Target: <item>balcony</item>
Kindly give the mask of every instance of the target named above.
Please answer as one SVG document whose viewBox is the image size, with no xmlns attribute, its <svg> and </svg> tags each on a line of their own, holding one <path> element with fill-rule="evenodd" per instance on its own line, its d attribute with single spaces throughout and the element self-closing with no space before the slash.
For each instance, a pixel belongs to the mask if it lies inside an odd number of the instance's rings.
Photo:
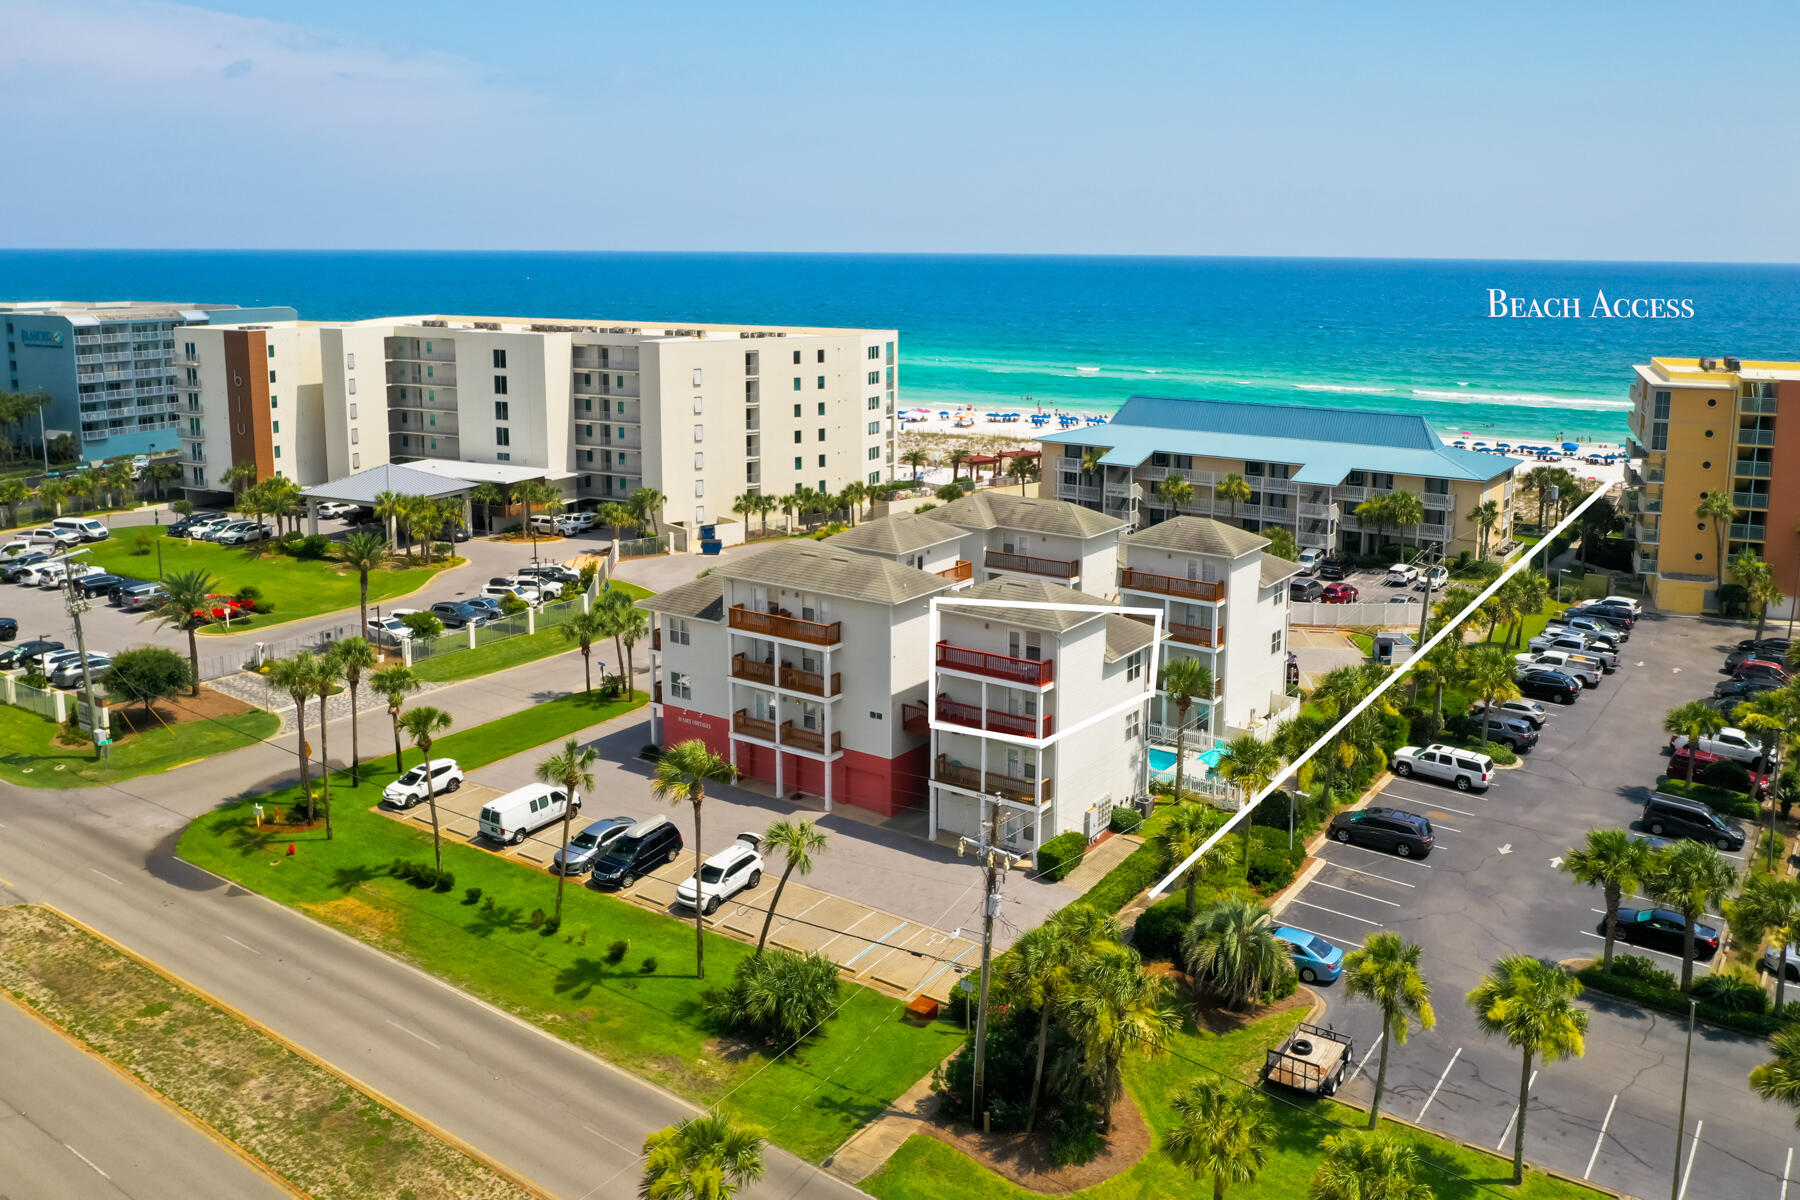
<svg viewBox="0 0 1800 1200">
<path fill-rule="evenodd" d="M 779 673 L 779 687 L 824 698 L 835 697 L 841 693 L 841 673 L 835 672 L 828 677 L 821 673 L 782 664 Z"/>
<path fill-rule="evenodd" d="M 984 711 L 980 706 L 954 700 L 940 693 L 937 701 L 936 714 L 940 721 L 973 729 L 1004 733 L 1022 737 L 1041 738 L 1050 736 L 1053 731 L 1053 716 L 1049 714 L 1034 716 L 989 709 Z"/>
<path fill-rule="evenodd" d="M 1170 638 L 1181 643 L 1198 647 L 1217 648 L 1223 645 L 1223 625 L 1213 626 L 1192 625 L 1178 622 L 1164 621 L 1163 628 Z M 1148 624 L 1153 624 L 1152 618 L 1142 614 L 1124 614 L 1132 619 Z"/>
<path fill-rule="evenodd" d="M 774 721 L 751 717 L 746 710 L 740 709 L 733 714 L 732 725 L 734 733 L 768 742 L 775 742 L 777 730 Z"/>
<path fill-rule="evenodd" d="M 1744 414 L 1773 415 L 1777 413 L 1777 400 L 1771 396 L 1760 396 L 1758 397 L 1745 397 L 1740 400 L 1739 411 Z"/>
<path fill-rule="evenodd" d="M 821 731 L 807 729 L 796 725 L 791 721 L 785 721 L 780 728 L 780 741 L 783 748 L 807 751 L 816 754 L 823 755 L 827 753 L 824 736 Z M 833 731 L 830 741 L 830 753 L 836 753 L 842 750 L 840 731 Z"/>
<path fill-rule="evenodd" d="M 452 388 L 456 386 L 456 372 L 452 365 L 433 365 L 430 370 L 414 365 L 390 361 L 386 369 L 386 384 L 395 385 Z"/>
<path fill-rule="evenodd" d="M 662 647 L 661 629 L 659 627 L 652 630 L 651 651 L 660 651 Z"/>
<path fill-rule="evenodd" d="M 968 560 L 959 560 L 953 566 L 935 573 L 939 576 L 959 582 L 967 581 L 972 578 L 973 564 Z"/>
<path fill-rule="evenodd" d="M 429 350 L 425 349 L 426 343 L 418 338 L 393 337 L 384 339 L 384 355 L 387 359 L 436 363 L 455 362 L 454 341 L 433 339 Z"/>
<path fill-rule="evenodd" d="M 1195 600 L 1214 602 L 1225 599 L 1225 585 L 1223 581 L 1204 581 L 1160 574 L 1126 567 L 1121 570 L 1120 587 Z"/>
<path fill-rule="evenodd" d="M 938 667 L 980 675 L 1022 685 L 1040 687 L 1050 684 L 1053 678 L 1053 662 L 1049 660 L 1038 660 L 1019 658 L 957 646 L 941 640 L 937 645 L 936 663 Z"/>
<path fill-rule="evenodd" d="M 1730 537 L 1735 540 L 1745 540 L 1761 542 L 1767 538 L 1767 525 L 1744 523 L 1732 523 L 1730 533 Z"/>
<path fill-rule="evenodd" d="M 1634 558 L 1634 573 L 1645 575 L 1654 574 L 1658 571 L 1657 559 L 1656 555 L 1639 552 Z"/>
<path fill-rule="evenodd" d="M 901 719 L 904 732 L 917 735 L 929 734 L 929 711 L 926 704 L 915 702 L 905 702 L 901 708 Z"/>
<path fill-rule="evenodd" d="M 1738 477 L 1757 478 L 1770 478 L 1772 474 L 1772 463 L 1752 460 L 1739 459 L 1734 462 L 1734 475 Z"/>
<path fill-rule="evenodd" d="M 771 661 L 760 661 L 739 653 L 732 656 L 730 674 L 732 678 L 742 681 L 770 686 L 775 686 L 776 676 L 776 665 Z"/>
<path fill-rule="evenodd" d="M 1632 530 L 1633 538 L 1639 545 L 1652 546 L 1659 544 L 1660 536 L 1658 527 L 1641 523 L 1635 523 Z"/>
<path fill-rule="evenodd" d="M 1034 804 L 1038 801 L 1040 786 L 1042 800 L 1047 801 L 1053 797 L 1052 779 L 1030 780 L 1011 777 L 991 771 L 987 772 L 984 786 L 981 772 L 977 769 L 951 760 L 945 755 L 939 755 L 934 763 L 933 781 L 986 794 L 1000 793 L 1016 800 Z"/>
<path fill-rule="evenodd" d="M 1074 561 L 991 550 L 985 551 L 984 566 L 989 570 L 1017 572 L 1062 580 L 1072 580 L 1078 575 L 1079 564 Z"/>
<path fill-rule="evenodd" d="M 795 618 L 783 613 L 763 613 L 734 604 L 729 610 L 728 621 L 730 628 L 761 636 L 778 638 L 816 645 L 838 645 L 841 641 L 841 622 L 823 623 Z"/>
<path fill-rule="evenodd" d="M 1737 434 L 1737 445 L 1748 445 L 1772 446 L 1774 442 L 1774 431 L 1770 429 L 1763 429 L 1747 427 L 1739 427 Z"/>
<path fill-rule="evenodd" d="M 1748 492 L 1733 492 L 1733 503 L 1737 508 L 1749 510 L 1766 510 L 1769 506 L 1769 497 L 1766 493 Z"/>
<path fill-rule="evenodd" d="M 1326 504 L 1303 502 L 1298 505 L 1298 513 L 1303 518 L 1330 521 L 1336 521 L 1340 519 L 1341 511 L 1336 503 Z"/>
</svg>

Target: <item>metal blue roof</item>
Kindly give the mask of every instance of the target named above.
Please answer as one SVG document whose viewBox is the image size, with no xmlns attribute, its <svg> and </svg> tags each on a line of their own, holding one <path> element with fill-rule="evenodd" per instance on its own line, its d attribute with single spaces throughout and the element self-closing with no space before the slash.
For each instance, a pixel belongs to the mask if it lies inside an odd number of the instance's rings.
<svg viewBox="0 0 1800 1200">
<path fill-rule="evenodd" d="M 1329 486 L 1341 483 L 1354 470 L 1484 482 L 1510 473 L 1521 460 L 1446 446 L 1424 418 L 1416 415 L 1303 406 L 1133 395 L 1107 424 L 1042 435 L 1042 443 L 1110 447 L 1101 461 L 1108 465 L 1137 467 L 1158 452 L 1287 464 L 1297 467 L 1295 481 Z"/>
</svg>

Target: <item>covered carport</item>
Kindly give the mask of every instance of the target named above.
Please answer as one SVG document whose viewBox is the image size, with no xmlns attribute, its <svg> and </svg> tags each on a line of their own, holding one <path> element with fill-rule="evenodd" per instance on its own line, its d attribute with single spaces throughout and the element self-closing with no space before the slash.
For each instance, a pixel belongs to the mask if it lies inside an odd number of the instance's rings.
<svg viewBox="0 0 1800 1200">
<path fill-rule="evenodd" d="M 395 464 L 385 464 L 304 489 L 302 495 L 306 505 L 309 534 L 318 534 L 318 508 L 321 503 L 335 501 L 374 508 L 378 496 L 389 492 L 406 497 L 422 497 L 430 499 L 460 498 L 463 510 L 462 521 L 465 528 L 470 525 L 469 494 L 476 485 L 469 480 Z M 395 542 L 396 534 L 393 522 L 388 520 L 386 532 L 390 546 Z"/>
<path fill-rule="evenodd" d="M 504 492 L 519 483 L 531 480 L 543 480 L 565 490 L 563 481 L 573 477 L 571 472 L 552 472 L 544 468 L 503 463 L 492 463 L 437 459 L 411 460 L 403 465 L 408 469 L 425 472 L 449 479 L 453 478 L 466 481 L 475 486 L 486 483 L 495 485 Z M 505 511 L 511 513 L 511 501 L 505 507 Z M 465 523 L 468 528 L 473 529 L 472 524 Z"/>
</svg>

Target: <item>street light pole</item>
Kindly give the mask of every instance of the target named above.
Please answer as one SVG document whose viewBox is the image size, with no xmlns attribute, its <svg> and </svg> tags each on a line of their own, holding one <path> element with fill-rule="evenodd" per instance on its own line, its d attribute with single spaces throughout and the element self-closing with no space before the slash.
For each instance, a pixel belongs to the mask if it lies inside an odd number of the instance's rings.
<svg viewBox="0 0 1800 1200">
<path fill-rule="evenodd" d="M 996 794 L 988 798 L 992 806 L 984 837 L 980 840 L 960 838 L 959 855 L 972 847 L 981 857 L 986 879 L 983 913 L 983 936 L 975 1035 L 971 1121 L 986 1126 L 981 1117 L 984 1101 L 986 1042 L 994 922 L 999 912 L 1001 900 L 999 889 L 1000 874 L 1011 864 L 1011 856 L 997 846 L 1001 813 L 1001 797 Z"/>
<path fill-rule="evenodd" d="M 86 699 L 89 709 L 90 731 L 93 737 L 96 761 L 109 758 L 109 731 L 101 729 L 99 702 L 94 690 L 92 672 L 85 646 L 81 616 L 91 605 L 91 601 L 78 592 L 73 566 L 73 556 L 65 556 L 64 582 L 67 590 L 67 610 L 73 622 Z M 79 729 L 79 704 L 77 700 L 76 724 Z"/>
</svg>

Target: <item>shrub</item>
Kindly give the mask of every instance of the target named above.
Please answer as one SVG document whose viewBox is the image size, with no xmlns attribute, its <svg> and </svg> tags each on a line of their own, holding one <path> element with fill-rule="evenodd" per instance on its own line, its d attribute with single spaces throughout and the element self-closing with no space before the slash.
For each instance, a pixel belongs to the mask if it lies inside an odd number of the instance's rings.
<svg viewBox="0 0 1800 1200">
<path fill-rule="evenodd" d="M 323 534 L 302 536 L 296 533 L 291 533 L 279 543 L 282 551 L 294 557 L 302 559 L 321 559 L 325 556 L 330 545 L 330 539 Z"/>
<path fill-rule="evenodd" d="M 1022 1130 L 1027 1119 L 1036 1058 L 1037 1011 L 1016 1005 L 1006 1010 L 991 1009 L 985 1059 L 985 1082 L 992 1131 L 1001 1133 Z M 973 1041 L 971 1037 L 954 1056 L 933 1071 L 931 1085 L 939 1100 L 941 1112 L 955 1120 L 969 1123 L 973 1075 Z M 1040 1122 L 1053 1129 L 1063 1101 L 1057 1093 L 1057 1078 L 1047 1070 Z M 1074 1049 L 1073 1042 L 1060 1022 L 1051 1022 L 1046 1062 L 1056 1062 Z M 1087 1116 L 1090 1126 L 1094 1124 L 1092 1112 L 1078 1102 L 1068 1105 L 1074 1114 Z M 1082 1081 L 1072 1079 L 1070 1084 L 1078 1088 Z"/>
<path fill-rule="evenodd" d="M 528 610 L 529 605 L 514 593 L 509 592 L 501 596 L 500 601 L 501 610 L 504 615 L 511 616 L 522 614 Z"/>
<path fill-rule="evenodd" d="M 1083 895 L 1082 899 L 1097 910 L 1108 915 L 1115 914 L 1159 877 L 1157 853 L 1152 846 L 1144 844 L 1116 866 Z"/>
<path fill-rule="evenodd" d="M 402 620 L 414 637 L 424 639 L 435 637 L 443 632 L 444 626 L 438 617 L 427 611 L 407 613 Z"/>
<path fill-rule="evenodd" d="M 1179 959 L 1181 942 L 1188 921 L 1184 895 L 1176 894 L 1161 900 L 1140 914 L 1133 929 L 1132 943 L 1145 961 L 1175 961 Z"/>
<path fill-rule="evenodd" d="M 658 961 L 654 956 L 644 958 L 640 966 L 640 973 L 647 975 L 656 973 Z"/>
<path fill-rule="evenodd" d="M 1036 854 L 1037 873 L 1042 878 L 1053 882 L 1062 880 L 1082 861 L 1087 845 L 1086 837 L 1078 831 L 1069 831 L 1051 838 L 1040 846 Z"/>
<path fill-rule="evenodd" d="M 1625 954 L 1616 954 L 1613 960 L 1612 972 L 1615 977 L 1645 981 L 1672 990 L 1678 987 L 1676 976 L 1671 972 L 1661 968 L 1651 959 L 1645 956 Z"/>
<path fill-rule="evenodd" d="M 818 953 L 803 955 L 785 950 L 776 949 L 738 962 L 732 982 L 709 1002 L 707 1011 L 711 1019 L 727 1030 L 751 1034 L 771 1044 L 790 1045 L 816 1032 L 838 1007 L 841 978 L 836 962 Z"/>
<path fill-rule="evenodd" d="M 1265 895 L 1272 895 L 1281 891 L 1292 883 L 1296 873 L 1296 865 L 1290 861 L 1288 852 L 1284 846 L 1279 848 L 1261 844 L 1253 844 L 1248 865 L 1247 876 L 1250 883 L 1256 890 Z"/>
<path fill-rule="evenodd" d="M 1751 787 L 1749 771 L 1744 765 L 1729 759 L 1724 759 L 1701 769 L 1696 777 L 1698 782 L 1708 786 L 1723 788 L 1740 793 L 1748 793 Z"/>
<path fill-rule="evenodd" d="M 1596 964 L 1577 972 L 1577 978 L 1590 990 L 1619 996 L 1652 1009 L 1685 1018 L 1689 1011 L 1688 997 L 1674 987 L 1674 977 L 1667 971 L 1658 972 L 1663 978 L 1654 981 L 1602 972 Z M 1782 1020 L 1763 1011 L 1748 1011 L 1731 1008 L 1701 996 L 1698 983 L 1694 993 L 1697 1017 L 1712 1024 L 1742 1032 L 1766 1037 L 1782 1027 Z M 1789 1008 L 1800 1012 L 1800 1004 L 1789 1004 Z M 1621 959 L 1634 956 L 1619 956 L 1615 961 L 1615 969 Z"/>
<path fill-rule="evenodd" d="M 433 870 L 433 889 L 440 893 L 447 893 L 455 887 L 455 878 L 454 873 L 448 870 Z"/>
<path fill-rule="evenodd" d="M 1085 1164 L 1099 1155 L 1105 1148 L 1105 1142 L 1091 1113 L 1081 1109 L 1059 1112 L 1051 1127 L 1049 1152 L 1052 1163 L 1058 1167 Z"/>
<path fill-rule="evenodd" d="M 475 905 L 481 900 L 484 890 L 480 887 L 470 887 L 465 890 L 465 899 L 464 903 L 468 905 Z"/>
<path fill-rule="evenodd" d="M 535 930 L 541 928 L 548 918 L 543 909 L 540 907 L 534 909 L 530 915 L 529 920 L 529 927 Z"/>
<path fill-rule="evenodd" d="M 1770 1000 L 1759 981 L 1720 969 L 1695 982 L 1692 992 L 1694 997 L 1725 1012 L 1762 1014 L 1767 1010 Z"/>
<path fill-rule="evenodd" d="M 262 599 L 261 589 L 253 585 L 247 585 L 240 588 L 235 595 L 237 599 L 253 602 Z"/>
<path fill-rule="evenodd" d="M 615 940 L 609 944 L 605 954 L 605 962 L 615 965 L 621 962 L 629 951 L 629 940 Z"/>
<path fill-rule="evenodd" d="M 135 556 L 147 556 L 153 550 L 153 539 L 150 533 L 140 532 L 134 536 L 131 545 L 131 554 Z"/>
<path fill-rule="evenodd" d="M 1117 806 L 1112 809 L 1108 827 L 1114 832 L 1127 834 L 1136 832 L 1145 820 L 1138 810 L 1125 806 Z"/>
</svg>

